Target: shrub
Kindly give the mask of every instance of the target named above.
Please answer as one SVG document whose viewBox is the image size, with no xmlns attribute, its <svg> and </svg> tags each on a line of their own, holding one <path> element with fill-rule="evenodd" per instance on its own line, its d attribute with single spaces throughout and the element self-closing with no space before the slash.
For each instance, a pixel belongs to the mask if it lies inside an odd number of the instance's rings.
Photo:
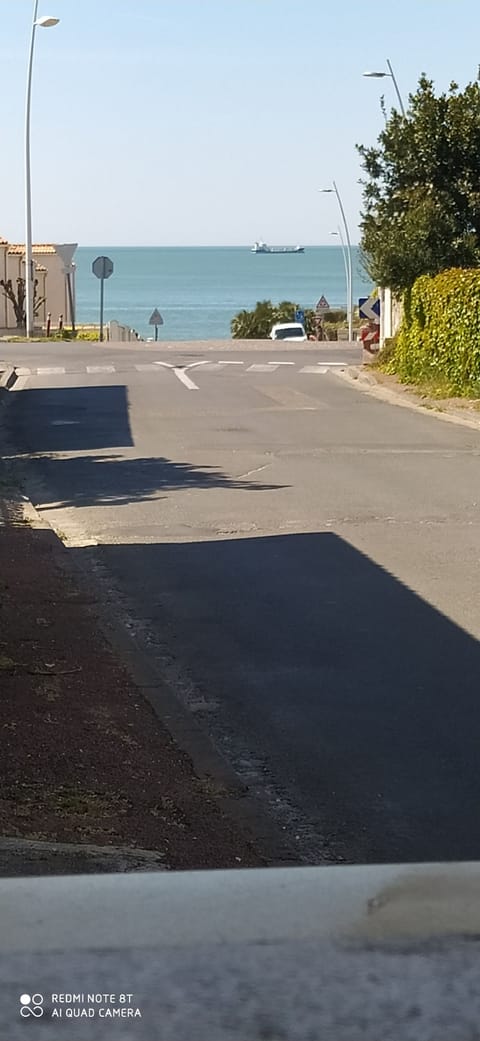
<svg viewBox="0 0 480 1041">
<path fill-rule="evenodd" d="M 347 318 L 347 313 L 344 309 L 329 310 L 325 315 L 325 322 L 329 324 L 336 325 L 342 325 L 346 322 Z"/>
<path fill-rule="evenodd" d="M 386 371 L 389 371 L 391 365 L 395 363 L 395 355 L 398 339 L 398 333 L 394 337 L 386 338 L 377 358 L 378 366 Z"/>
<path fill-rule="evenodd" d="M 95 342 L 99 340 L 99 332 L 94 330 L 79 330 L 76 334 L 76 339 L 79 340 Z"/>
<path fill-rule="evenodd" d="M 410 291 L 406 293 L 404 319 L 389 360 L 385 358 L 387 371 L 394 372 L 406 383 L 441 383 L 448 386 L 451 394 L 466 395 L 480 393 L 480 272 L 476 269 L 451 269 L 434 276 L 420 276 Z"/>
<path fill-rule="evenodd" d="M 327 340 L 332 341 L 337 341 L 338 337 L 338 331 L 337 324 L 332 323 L 329 321 L 325 321 L 323 327 L 325 335 Z"/>
</svg>

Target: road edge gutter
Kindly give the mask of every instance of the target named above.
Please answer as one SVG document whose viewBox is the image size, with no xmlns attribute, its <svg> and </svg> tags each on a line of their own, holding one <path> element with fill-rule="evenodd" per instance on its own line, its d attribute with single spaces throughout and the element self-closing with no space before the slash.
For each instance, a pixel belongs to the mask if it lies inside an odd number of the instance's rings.
<svg viewBox="0 0 480 1041">
<path fill-rule="evenodd" d="M 342 379 L 356 389 L 385 403 L 408 409 L 445 422 L 452 423 L 480 431 L 480 415 L 478 420 L 450 412 L 435 409 L 418 402 L 403 397 L 394 390 L 383 386 L 376 381 L 374 377 L 359 366 L 346 366 L 345 369 L 339 369 L 335 371 L 335 375 Z"/>
</svg>

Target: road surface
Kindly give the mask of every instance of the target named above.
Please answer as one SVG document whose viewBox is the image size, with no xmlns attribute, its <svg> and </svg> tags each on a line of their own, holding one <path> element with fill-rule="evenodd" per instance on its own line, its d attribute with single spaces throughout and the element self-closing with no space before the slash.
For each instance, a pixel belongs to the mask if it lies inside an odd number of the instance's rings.
<svg viewBox="0 0 480 1041">
<path fill-rule="evenodd" d="M 359 359 L 358 347 L 229 349 L 198 344 L 125 348 L 60 345 L 13 345 L 1 352 L 23 372 L 4 415 L 12 457 L 21 459 L 36 506 L 65 536 L 73 554 L 83 559 L 121 594 L 156 663 L 215 744 L 264 803 L 273 820 L 297 843 L 299 860 L 319 863 L 340 858 L 357 863 L 480 859 L 478 747 L 480 742 L 479 433 L 374 400 L 337 378 L 336 369 Z"/>
</svg>

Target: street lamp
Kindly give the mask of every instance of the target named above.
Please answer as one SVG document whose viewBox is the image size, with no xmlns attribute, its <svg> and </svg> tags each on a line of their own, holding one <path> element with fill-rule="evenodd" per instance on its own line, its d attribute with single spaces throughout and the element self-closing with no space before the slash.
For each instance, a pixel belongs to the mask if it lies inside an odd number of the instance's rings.
<svg viewBox="0 0 480 1041">
<path fill-rule="evenodd" d="M 392 66 L 389 59 L 387 59 L 388 72 L 384 71 L 368 71 L 363 73 L 363 76 L 367 78 L 391 78 L 393 82 L 397 96 L 401 113 L 404 118 L 406 114 L 404 104 Z"/>
<path fill-rule="evenodd" d="M 52 27 L 58 24 L 59 19 L 52 16 L 45 16 L 37 18 L 39 0 L 34 0 L 33 7 L 33 15 L 27 71 L 26 99 L 25 114 L 25 293 L 26 315 L 26 334 L 29 338 L 34 332 L 34 282 L 32 248 L 31 175 L 30 135 L 31 95 L 35 39 L 37 27 L 46 28 Z"/>
<path fill-rule="evenodd" d="M 348 292 L 347 309 L 349 340 L 353 342 L 353 290 L 352 267 L 352 252 L 351 241 L 342 200 L 335 181 L 332 181 L 332 187 L 322 188 L 318 190 L 322 193 L 335 193 L 340 211 L 344 228 L 346 241 L 346 252 L 348 276 Z"/>
<path fill-rule="evenodd" d="M 338 226 L 337 230 L 330 232 L 331 236 L 340 237 L 343 260 L 345 270 L 346 286 L 346 295 L 347 303 L 350 297 L 349 292 L 349 273 L 347 255 L 346 247 L 344 237 L 340 226 Z"/>
</svg>

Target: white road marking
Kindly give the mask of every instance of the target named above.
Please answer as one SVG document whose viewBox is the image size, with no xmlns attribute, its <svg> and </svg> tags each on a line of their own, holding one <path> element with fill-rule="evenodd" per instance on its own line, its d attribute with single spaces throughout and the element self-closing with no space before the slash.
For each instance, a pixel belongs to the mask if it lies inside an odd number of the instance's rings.
<svg viewBox="0 0 480 1041">
<path fill-rule="evenodd" d="M 15 367 L 15 370 L 17 374 L 17 376 L 27 376 L 31 375 L 31 369 L 26 367 Z"/>
<path fill-rule="evenodd" d="M 98 544 L 97 540 L 90 538 L 83 538 L 76 536 L 68 537 L 67 535 L 63 540 L 65 545 L 69 548 L 81 548 L 96 547 Z"/>
<path fill-rule="evenodd" d="M 243 365 L 244 363 L 243 361 L 223 360 L 222 361 L 218 361 L 217 365 Z"/>
<path fill-rule="evenodd" d="M 323 374 L 321 375 L 327 374 L 329 370 L 325 367 L 321 367 L 317 366 L 307 366 L 301 369 L 299 373 L 318 374 Z"/>
<path fill-rule="evenodd" d="M 258 467 L 236 477 L 236 480 L 240 480 L 248 477 L 252 475 L 263 471 L 274 464 L 269 463 Z"/>
<path fill-rule="evenodd" d="M 173 371 L 176 377 L 190 390 L 199 390 L 199 388 L 190 378 L 186 372 L 183 368 L 173 368 Z"/>
<path fill-rule="evenodd" d="M 66 371 L 65 367 L 44 367 L 36 369 L 38 376 L 49 375 L 65 375 Z"/>
<path fill-rule="evenodd" d="M 29 376 L 23 375 L 17 378 L 17 379 L 10 389 L 10 392 L 15 391 L 19 391 L 23 390 L 28 382 Z"/>
<path fill-rule="evenodd" d="M 187 374 L 187 370 L 209 364 L 208 358 L 200 361 L 194 362 L 184 366 L 173 367 L 173 371 L 176 377 L 190 390 L 199 390 L 199 388 Z"/>
<path fill-rule="evenodd" d="M 269 362 L 269 365 L 273 366 L 274 365 L 278 366 L 291 365 L 295 365 L 295 362 L 291 361 L 278 361 L 274 362 Z"/>
<path fill-rule="evenodd" d="M 90 374 L 105 373 L 113 373 L 116 371 L 114 366 L 104 365 L 106 366 L 97 365 L 99 366 L 92 365 L 86 367 L 86 372 Z"/>
<path fill-rule="evenodd" d="M 249 367 L 247 371 L 260 372 L 270 372 L 275 371 L 273 367 L 276 363 L 269 363 L 267 364 L 253 364 Z"/>
<path fill-rule="evenodd" d="M 345 368 L 346 366 L 346 362 L 330 361 L 325 360 L 321 362 L 318 362 L 319 365 L 324 365 L 328 367 L 340 367 Z"/>
</svg>

